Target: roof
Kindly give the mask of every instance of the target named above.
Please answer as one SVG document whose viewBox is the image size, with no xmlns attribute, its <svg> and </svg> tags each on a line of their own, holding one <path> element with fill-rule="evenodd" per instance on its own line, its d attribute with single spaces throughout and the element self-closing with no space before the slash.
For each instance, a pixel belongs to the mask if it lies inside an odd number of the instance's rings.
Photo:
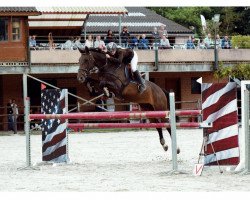
<svg viewBox="0 0 250 200">
<path fill-rule="evenodd" d="M 46 27 L 55 27 L 53 28 L 60 27 L 68 27 L 66 26 L 82 27 L 87 15 L 85 14 L 63 14 L 57 13 L 59 14 L 43 14 L 39 16 L 29 16 L 29 24 L 30 28 L 37 27 L 41 27 L 39 28 Z"/>
<path fill-rule="evenodd" d="M 55 13 L 57 14 L 62 13 L 66 14 L 67 13 L 74 13 L 91 14 L 123 14 L 128 13 L 128 12 L 125 7 L 37 7 L 37 10 L 43 13 L 43 14 L 48 13 Z"/>
<path fill-rule="evenodd" d="M 29 24 L 30 28 L 38 28 L 51 27 L 55 28 L 60 27 L 78 27 L 81 29 L 88 14 L 113 14 L 111 15 L 126 14 L 127 10 L 123 7 L 37 7 L 37 10 L 41 12 L 43 14 L 39 16 L 30 16 L 29 19 Z"/>
<path fill-rule="evenodd" d="M 34 15 L 38 15 L 40 14 L 36 8 L 37 7 L 0 7 L 0 15 L 3 16 L 11 16 L 20 15 L 25 16 Z"/>
<path fill-rule="evenodd" d="M 151 33 L 154 27 L 158 28 L 162 25 L 166 25 L 166 28 L 169 34 L 193 34 L 193 32 L 189 29 L 168 19 L 167 19 L 144 7 L 126 7 L 127 11 L 128 11 L 128 15 L 122 17 L 122 21 L 121 25 L 124 26 L 124 25 L 128 26 L 129 33 Z M 90 15 L 87 22 L 87 26 L 86 30 L 87 34 L 102 33 L 106 33 L 110 29 L 115 33 L 117 33 L 119 28 L 119 17 L 115 15 Z"/>
</svg>

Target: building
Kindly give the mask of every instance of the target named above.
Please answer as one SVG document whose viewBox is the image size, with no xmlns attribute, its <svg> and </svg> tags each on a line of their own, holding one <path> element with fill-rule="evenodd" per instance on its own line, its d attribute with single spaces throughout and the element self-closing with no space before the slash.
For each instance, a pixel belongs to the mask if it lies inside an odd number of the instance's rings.
<svg viewBox="0 0 250 200">
<path fill-rule="evenodd" d="M 195 34 L 189 29 L 171 20 L 165 18 L 157 14 L 153 11 L 144 7 L 126 7 L 129 13 L 120 17 L 116 15 L 90 15 L 88 19 L 85 23 L 86 30 L 84 30 L 86 34 L 99 35 L 105 37 L 109 29 L 113 31 L 113 32 L 117 37 L 119 34 L 119 21 L 121 21 L 121 26 L 127 26 L 129 31 L 131 35 L 137 35 L 146 34 L 147 38 L 151 39 L 151 35 L 155 27 L 159 30 L 160 26 L 164 24 L 167 31 L 169 40 L 172 45 L 177 44 L 181 44 L 185 42 L 189 37 Z"/>
<path fill-rule="evenodd" d="M 26 73 L 61 88 L 68 88 L 69 92 L 73 93 L 86 99 L 92 98 L 86 87 L 77 81 L 76 76 L 79 66 L 78 61 L 81 54 L 76 50 L 63 50 L 59 48 L 52 50 L 45 48 L 29 51 L 28 48 L 28 29 L 31 35 L 36 35 L 44 37 L 44 41 L 38 42 L 48 44 L 48 33 L 52 31 L 56 41 L 56 36 L 60 36 L 65 38 L 69 34 L 78 35 L 84 26 L 86 31 L 91 31 L 91 26 L 85 25 L 84 21 L 91 19 L 91 13 L 111 15 L 112 14 L 123 15 L 128 12 L 126 8 L 92 8 L 84 7 L 77 10 L 70 8 L 33 8 L 13 8 L 6 13 L 7 8 L 1 8 L 0 17 L 0 26 L 4 27 L 8 24 L 8 34 L 1 32 L 2 37 L 8 38 L 8 41 L 0 41 L 0 78 L 0 105 L 5 106 L 10 98 L 15 98 L 20 110 L 20 114 L 19 123 L 23 122 L 22 118 L 23 108 L 22 74 Z M 215 80 L 213 76 L 214 56 L 214 49 L 194 49 L 190 50 L 176 49 L 169 49 L 167 50 L 159 50 L 158 55 L 158 63 L 155 61 L 155 50 L 137 50 L 139 58 L 138 67 L 140 71 L 145 73 L 147 78 L 166 90 L 172 90 L 175 92 L 177 101 L 188 101 L 189 103 L 178 104 L 177 108 L 197 108 L 197 103 L 200 98 L 199 86 L 195 80 L 202 76 L 204 82 L 208 82 L 227 81 L 228 80 Z M 222 49 L 218 51 L 219 57 L 219 61 L 223 61 L 223 65 L 231 65 L 235 63 L 246 62 L 250 63 L 249 53 L 250 49 L 232 49 L 226 50 Z M 40 106 L 41 86 L 39 82 L 29 78 L 28 81 L 28 94 L 31 99 L 31 106 Z M 172 31 L 169 27 L 169 33 L 175 37 L 179 34 L 187 35 L 192 34 L 189 30 L 185 28 L 186 32 L 179 33 Z M 16 18 L 20 18 L 20 29 L 11 29 L 12 24 Z M 6 129 L 6 116 L 0 119 L 0 130 Z M 76 106 L 77 102 L 77 98 L 69 97 L 70 108 Z M 94 106 L 90 107 L 84 107 L 84 110 L 89 111 L 94 109 Z M 152 23 L 150 28 L 143 30 L 149 33 L 154 25 Z M 11 40 L 19 38 L 21 39 L 16 43 Z M 87 15 L 82 20 L 79 15 Z M 6 113 L 6 109 L 2 109 L 0 113 Z M 18 129 L 23 129 L 21 124 Z M 72 26 L 66 26 L 72 22 Z M 15 30 L 14 34 L 9 30 Z M 14 27 L 19 27 L 15 23 Z M 16 36 L 19 32 L 21 36 Z M 107 32 L 103 30 L 103 34 Z M 29 29 L 28 24 L 31 26 Z"/>
</svg>

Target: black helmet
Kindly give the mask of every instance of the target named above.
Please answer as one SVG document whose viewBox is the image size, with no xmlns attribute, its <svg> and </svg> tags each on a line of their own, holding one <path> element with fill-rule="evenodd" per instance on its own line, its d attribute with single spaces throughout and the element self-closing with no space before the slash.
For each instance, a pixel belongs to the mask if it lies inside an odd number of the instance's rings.
<svg viewBox="0 0 250 200">
<path fill-rule="evenodd" d="M 107 44 L 107 50 L 108 52 L 112 52 L 116 50 L 117 48 L 117 44 L 113 42 L 111 42 Z"/>
</svg>

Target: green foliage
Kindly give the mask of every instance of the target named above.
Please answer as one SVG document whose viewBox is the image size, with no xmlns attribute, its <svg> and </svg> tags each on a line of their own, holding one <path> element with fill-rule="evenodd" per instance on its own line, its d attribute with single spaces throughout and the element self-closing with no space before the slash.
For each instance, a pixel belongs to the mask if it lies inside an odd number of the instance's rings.
<svg viewBox="0 0 250 200">
<path fill-rule="evenodd" d="M 242 80 L 250 80 L 250 64 L 245 63 L 237 64 L 233 66 L 225 66 L 224 68 L 222 63 L 220 63 L 218 69 L 214 72 L 214 76 L 216 79 L 220 79 L 224 78 L 229 77 L 229 76 L 238 78 Z"/>
<path fill-rule="evenodd" d="M 151 7 L 150 9 L 156 12 L 156 13 L 188 28 L 191 26 L 195 27 L 194 32 L 201 36 L 203 34 L 201 24 L 200 15 L 204 16 L 207 22 L 209 29 L 208 31 L 212 33 L 213 28 L 211 20 L 214 14 L 220 14 L 220 30 L 219 34 L 222 35 L 229 35 L 229 36 L 241 34 L 246 35 L 250 33 L 250 9 L 247 7 Z"/>
<path fill-rule="evenodd" d="M 231 40 L 233 48 L 250 48 L 250 36 L 246 36 L 238 35 L 237 36 L 233 36 Z"/>
</svg>

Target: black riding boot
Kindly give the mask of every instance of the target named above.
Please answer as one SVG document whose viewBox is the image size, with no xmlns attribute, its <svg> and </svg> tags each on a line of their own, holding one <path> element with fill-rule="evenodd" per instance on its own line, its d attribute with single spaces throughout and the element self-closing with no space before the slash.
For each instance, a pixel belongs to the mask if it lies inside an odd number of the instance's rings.
<svg viewBox="0 0 250 200">
<path fill-rule="evenodd" d="M 138 70 L 137 69 L 134 73 L 134 76 L 136 80 L 139 84 L 139 85 L 138 89 L 140 94 L 142 94 L 146 89 L 145 81 L 141 76 Z"/>
</svg>

